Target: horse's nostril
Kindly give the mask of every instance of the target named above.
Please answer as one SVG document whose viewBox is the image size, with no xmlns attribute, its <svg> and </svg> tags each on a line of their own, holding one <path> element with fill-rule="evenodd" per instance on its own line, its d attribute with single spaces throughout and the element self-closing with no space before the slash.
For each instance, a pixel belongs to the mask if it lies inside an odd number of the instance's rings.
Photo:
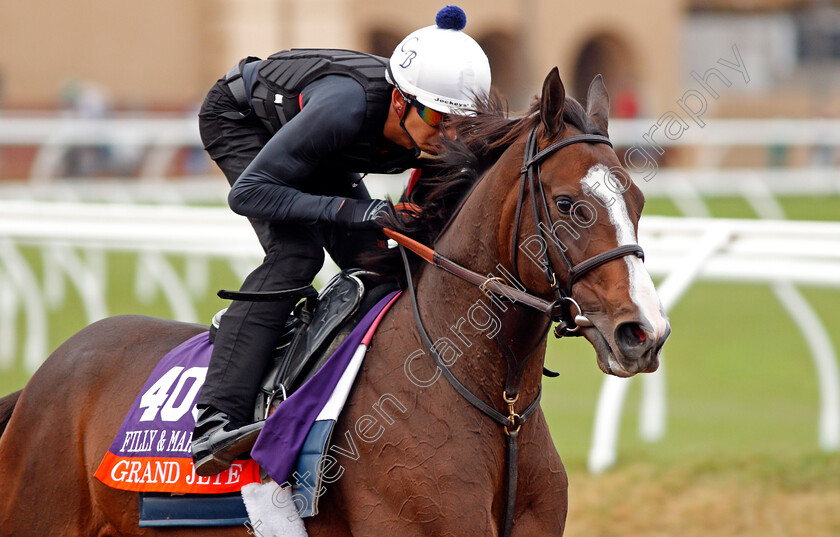
<svg viewBox="0 0 840 537">
<path fill-rule="evenodd" d="M 632 328 L 634 336 L 638 339 L 640 343 L 644 343 L 646 339 L 646 333 L 639 325 L 635 324 L 634 324 Z"/>
<path fill-rule="evenodd" d="M 640 324 L 635 322 L 628 322 L 626 323 L 622 323 L 616 330 L 616 339 L 619 344 L 634 347 L 644 344 L 648 338 L 648 334 Z"/>
<path fill-rule="evenodd" d="M 642 360 L 651 357 L 649 353 L 656 342 L 655 336 L 646 324 L 632 321 L 628 321 L 617 326 L 615 330 L 615 341 L 622 357 L 625 359 L 633 361 Z"/>
</svg>

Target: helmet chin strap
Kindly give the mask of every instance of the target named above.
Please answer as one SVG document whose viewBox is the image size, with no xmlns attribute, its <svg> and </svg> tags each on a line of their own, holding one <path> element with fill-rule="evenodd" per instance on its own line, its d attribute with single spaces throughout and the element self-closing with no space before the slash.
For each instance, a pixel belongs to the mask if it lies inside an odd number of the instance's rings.
<svg viewBox="0 0 840 537">
<path fill-rule="evenodd" d="M 415 158 L 419 158 L 422 152 L 421 148 L 419 146 L 409 132 L 405 126 L 404 121 L 402 117 L 400 117 L 399 124 L 401 128 L 408 137 L 414 147 Z M 408 108 L 410 108 L 410 104 L 406 103 Z M 408 113 L 408 109 L 406 109 L 406 113 Z"/>
<path fill-rule="evenodd" d="M 411 101 L 402 90 L 397 83 L 390 66 L 390 62 L 386 62 L 385 66 L 387 74 L 387 79 L 394 87 L 402 98 L 406 106 L 406 113 L 408 113 L 408 109 L 412 106 Z M 399 125 L 411 142 L 414 147 L 415 159 L 420 157 L 422 150 L 406 128 L 403 118 L 405 116 L 398 111 Z"/>
</svg>

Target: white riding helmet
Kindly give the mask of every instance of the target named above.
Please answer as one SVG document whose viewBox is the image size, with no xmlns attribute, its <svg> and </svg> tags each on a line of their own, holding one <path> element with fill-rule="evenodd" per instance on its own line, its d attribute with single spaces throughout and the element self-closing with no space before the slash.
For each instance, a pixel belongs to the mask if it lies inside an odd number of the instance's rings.
<svg viewBox="0 0 840 537">
<path fill-rule="evenodd" d="M 487 56 L 475 40 L 461 31 L 466 23 L 466 15 L 458 6 L 446 6 L 437 13 L 436 25 L 422 28 L 411 33 L 396 47 L 389 61 L 389 71 L 386 75 L 388 80 L 405 94 L 412 95 L 422 104 L 441 113 L 464 113 L 475 108 L 475 97 L 489 94 L 491 83 L 491 73 Z"/>
</svg>

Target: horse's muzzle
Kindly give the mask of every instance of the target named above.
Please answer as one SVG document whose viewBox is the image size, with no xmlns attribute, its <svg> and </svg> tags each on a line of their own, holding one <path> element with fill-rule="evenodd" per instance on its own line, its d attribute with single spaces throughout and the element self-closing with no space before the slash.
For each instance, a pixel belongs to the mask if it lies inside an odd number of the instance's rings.
<svg viewBox="0 0 840 537">
<path fill-rule="evenodd" d="M 661 350 L 671 331 L 670 324 L 666 324 L 665 329 L 661 334 L 657 334 L 647 322 L 627 321 L 617 325 L 614 331 L 613 338 L 615 343 L 616 359 L 625 371 L 632 374 L 644 372 L 654 372 L 658 367 Z"/>
<path fill-rule="evenodd" d="M 590 321 L 589 326 L 581 324 L 582 334 L 595 348 L 599 366 L 605 373 L 620 377 L 629 377 L 639 373 L 655 372 L 659 365 L 659 358 L 663 345 L 671 333 L 670 324 L 664 318 L 658 334 L 646 320 L 637 317 L 624 320 L 615 324 L 604 314 L 587 314 Z"/>
</svg>

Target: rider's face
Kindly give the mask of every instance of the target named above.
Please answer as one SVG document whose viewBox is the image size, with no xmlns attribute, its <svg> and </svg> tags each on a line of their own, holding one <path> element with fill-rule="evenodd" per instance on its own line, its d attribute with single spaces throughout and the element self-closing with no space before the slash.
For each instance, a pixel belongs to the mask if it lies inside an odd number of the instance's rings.
<svg viewBox="0 0 840 537">
<path fill-rule="evenodd" d="M 437 123 L 441 115 L 429 109 L 421 111 L 418 107 L 422 108 L 422 104 L 411 105 L 400 95 L 398 91 L 394 89 L 391 109 L 388 120 L 391 125 L 386 125 L 385 132 L 387 138 L 406 148 L 414 148 L 411 140 L 398 125 L 401 118 L 408 133 L 423 151 L 434 154 L 440 151 L 443 123 Z"/>
<path fill-rule="evenodd" d="M 441 140 L 441 123 L 434 126 L 429 125 L 421 116 L 418 110 L 418 106 L 423 106 L 418 103 L 408 107 L 403 117 L 406 128 L 423 151 L 434 154 L 440 150 Z"/>
</svg>

